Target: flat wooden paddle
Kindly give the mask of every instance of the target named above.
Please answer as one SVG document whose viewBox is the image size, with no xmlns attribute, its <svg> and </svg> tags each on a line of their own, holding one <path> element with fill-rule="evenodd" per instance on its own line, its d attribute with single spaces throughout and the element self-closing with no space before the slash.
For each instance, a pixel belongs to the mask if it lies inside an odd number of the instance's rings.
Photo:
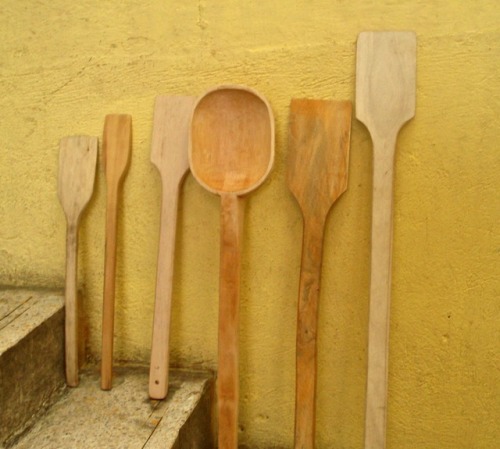
<svg viewBox="0 0 500 449">
<path fill-rule="evenodd" d="M 120 188 L 129 164 L 132 134 L 131 125 L 131 116 L 123 114 L 112 114 L 106 116 L 105 120 L 103 140 L 103 152 L 107 190 L 106 223 L 106 235 L 103 306 L 102 347 L 101 376 L 101 389 L 106 390 L 111 389 L 112 383 L 114 317 L 115 287 L 116 255 L 118 200 Z"/>
<path fill-rule="evenodd" d="M 271 109 L 266 99 L 254 90 L 240 86 L 222 86 L 206 92 L 196 103 L 192 118 L 189 151 L 191 171 L 199 183 L 209 191 L 219 194 L 221 198 L 221 238 L 220 261 L 218 365 L 217 393 L 219 425 L 218 430 L 218 449 L 237 449 L 239 388 L 238 379 L 238 321 L 241 247 L 242 243 L 243 205 L 240 196 L 249 193 L 263 183 L 270 171 L 274 160 L 274 123 Z"/>
<path fill-rule="evenodd" d="M 79 382 L 78 370 L 79 366 L 78 359 L 78 327 L 77 278 L 78 230 L 81 214 L 88 203 L 93 193 L 96 168 L 98 141 L 97 137 L 79 136 L 70 136 L 62 139 L 60 143 L 58 187 L 58 196 L 67 219 L 66 256 L 65 314 L 65 368 L 67 385 L 73 387 L 77 386 Z"/>
<path fill-rule="evenodd" d="M 290 108 L 289 156 L 287 170 L 287 184 L 300 206 L 304 220 L 301 267 L 299 288 L 296 353 L 296 399 L 295 422 L 295 449 L 314 449 L 315 419 L 315 397 L 317 370 L 317 327 L 324 230 L 327 215 L 333 204 L 347 188 L 352 106 L 350 101 L 334 101 L 299 99 L 293 99 Z"/>
<path fill-rule="evenodd" d="M 387 393 L 390 311 L 391 281 L 393 187 L 394 160 L 397 136 L 402 126 L 415 115 L 416 78 L 416 35 L 412 32 L 364 32 L 359 35 L 357 43 L 356 94 L 356 116 L 369 130 L 373 144 L 373 185 L 371 274 L 366 411 L 365 426 L 365 449 L 384 449 L 386 438 Z"/>
<path fill-rule="evenodd" d="M 185 96 L 157 96 L 154 110 L 151 160 L 160 173 L 162 185 L 162 197 L 160 234 L 157 269 L 156 290 L 152 346 L 149 381 L 149 397 L 156 399 L 164 399 L 168 391 L 169 342 L 174 265 L 175 245 L 178 199 L 181 184 L 189 170 L 188 147 L 189 126 L 193 107 L 197 97 Z"/>
</svg>

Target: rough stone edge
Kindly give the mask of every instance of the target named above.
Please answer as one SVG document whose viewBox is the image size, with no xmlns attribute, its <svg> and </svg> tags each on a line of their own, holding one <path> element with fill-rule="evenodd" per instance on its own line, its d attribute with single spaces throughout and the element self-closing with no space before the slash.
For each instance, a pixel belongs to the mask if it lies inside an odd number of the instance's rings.
<svg viewBox="0 0 500 449">
<path fill-rule="evenodd" d="M 67 389 L 65 382 L 64 375 L 63 361 L 64 353 L 64 345 L 61 341 L 61 355 L 60 382 L 52 384 L 50 389 L 45 391 L 42 400 L 31 413 L 23 418 L 17 426 L 12 428 L 10 432 L 0 438 L 0 447 L 8 448 L 15 444 L 21 436 L 28 432 L 33 426 L 47 411 L 54 403 L 58 402 L 65 393 Z M 28 344 L 30 340 L 36 337 L 36 333 L 43 327 L 47 327 L 51 328 L 60 324 L 63 324 L 60 330 L 62 338 L 64 335 L 64 308 L 60 307 L 57 311 L 47 318 L 38 326 L 19 340 L 17 344 L 2 354 L 7 357 L 9 353 L 16 350 L 16 345 L 21 345 Z"/>
<path fill-rule="evenodd" d="M 51 407 L 62 399 L 68 392 L 68 388 L 65 383 L 54 390 L 49 395 L 48 399 L 43 402 L 35 413 L 25 421 L 24 425 L 13 432 L 4 442 L 0 447 L 1 448 L 7 449 L 13 446 L 26 434 L 31 431 L 35 424 L 48 412 Z"/>
<path fill-rule="evenodd" d="M 0 335 L 9 333 L 7 344 L 0 344 L 0 357 L 1 357 L 26 338 L 40 326 L 64 308 L 64 295 L 49 291 L 43 292 L 28 290 L 23 290 L 26 296 L 31 296 L 33 304 L 25 310 L 11 323 L 1 330 Z"/>
<path fill-rule="evenodd" d="M 198 415 L 197 419 L 203 420 L 205 415 L 207 424 L 203 427 L 208 429 L 207 434 L 202 436 L 212 442 L 211 422 L 212 418 L 211 409 L 212 393 L 214 382 L 214 372 L 173 368 L 170 372 L 171 386 L 166 400 L 160 402 L 159 410 L 162 416 L 151 436 L 142 449 L 177 449 L 182 448 L 211 449 L 215 446 L 199 443 L 199 438 L 196 438 L 191 446 L 186 446 L 186 441 L 182 440 L 183 434 L 192 432 L 190 424 L 199 425 L 197 421 L 189 422 L 194 412 Z M 173 420 L 172 410 L 179 408 L 185 408 L 183 412 Z M 197 384 L 193 391 L 189 391 L 194 388 L 189 385 Z M 193 400 L 193 406 L 186 405 Z M 181 388 L 175 388 L 179 382 Z M 186 399 L 186 389 L 188 395 Z M 176 421 L 181 423 L 177 425 Z"/>
<path fill-rule="evenodd" d="M 191 414 L 181 428 L 172 449 L 211 449 L 215 448 L 215 444 L 213 430 L 213 407 L 214 389 L 215 383 L 213 378 L 205 383 L 200 399 Z"/>
</svg>

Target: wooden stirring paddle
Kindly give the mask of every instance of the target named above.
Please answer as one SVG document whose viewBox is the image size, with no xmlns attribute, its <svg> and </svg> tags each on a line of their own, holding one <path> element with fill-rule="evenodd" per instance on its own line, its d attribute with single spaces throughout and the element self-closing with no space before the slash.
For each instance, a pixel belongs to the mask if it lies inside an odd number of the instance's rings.
<svg viewBox="0 0 500 449">
<path fill-rule="evenodd" d="M 386 437 L 387 392 L 391 283 L 393 184 L 394 161 L 397 136 L 401 127 L 415 115 L 416 76 L 416 35 L 412 32 L 364 32 L 359 35 L 357 43 L 356 92 L 356 116 L 369 130 L 373 144 L 373 184 L 371 277 L 370 298 L 367 387 L 365 427 L 365 449 L 384 449 Z"/>
<path fill-rule="evenodd" d="M 237 449 L 239 388 L 238 383 L 238 324 L 240 269 L 243 217 L 243 205 L 240 196 L 251 192 L 264 182 L 271 169 L 274 158 L 274 123 L 271 109 L 266 99 L 254 90 L 240 86 L 222 86 L 204 93 L 196 104 L 192 115 L 189 151 L 190 166 L 192 173 L 199 183 L 209 191 L 219 194 L 221 198 L 221 238 L 220 261 L 218 364 L 217 393 L 219 426 L 218 431 L 218 449 Z"/>
<path fill-rule="evenodd" d="M 287 171 L 287 184 L 301 208 L 304 223 L 297 320 L 295 442 L 295 449 L 314 449 L 315 419 L 315 397 L 317 370 L 317 326 L 324 229 L 327 216 L 333 204 L 347 188 L 352 105 L 348 100 L 343 102 L 303 99 L 293 99 L 291 103 L 290 119 L 289 152 Z"/>
<path fill-rule="evenodd" d="M 188 146 L 189 126 L 193 107 L 197 97 L 185 96 L 158 96 L 155 103 L 151 156 L 151 160 L 160 173 L 162 185 L 162 199 L 155 302 L 152 347 L 149 381 L 149 397 L 156 399 L 164 399 L 168 391 L 169 342 L 174 265 L 175 245 L 178 199 L 180 187 L 189 169 Z"/>
<path fill-rule="evenodd" d="M 112 114 L 106 116 L 105 120 L 103 140 L 103 154 L 107 187 L 106 226 L 106 235 L 103 308 L 101 380 L 101 389 L 106 390 L 111 389 L 112 385 L 114 316 L 116 256 L 117 220 L 118 208 L 118 195 L 125 174 L 129 164 L 131 145 L 131 116 L 123 114 Z"/>
<path fill-rule="evenodd" d="M 79 381 L 78 371 L 79 367 L 78 358 L 78 327 L 77 278 L 78 230 L 81 214 L 88 203 L 93 193 L 96 168 L 98 141 L 97 137 L 79 136 L 70 136 L 62 139 L 60 143 L 58 187 L 58 196 L 67 219 L 66 256 L 65 314 L 65 368 L 67 385 L 73 387 L 77 386 Z"/>
</svg>

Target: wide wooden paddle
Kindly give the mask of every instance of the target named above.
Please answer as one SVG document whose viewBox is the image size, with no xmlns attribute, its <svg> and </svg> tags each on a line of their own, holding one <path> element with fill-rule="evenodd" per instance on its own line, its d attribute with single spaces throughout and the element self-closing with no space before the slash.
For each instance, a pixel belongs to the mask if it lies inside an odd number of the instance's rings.
<svg viewBox="0 0 500 449">
<path fill-rule="evenodd" d="M 351 102 L 302 99 L 292 99 L 290 110 L 289 154 L 287 169 L 287 184 L 299 204 L 303 218 L 303 236 L 297 320 L 296 365 L 295 449 L 314 449 L 315 419 L 315 396 L 317 372 L 317 328 L 324 231 L 327 216 L 333 204 L 347 188 L 352 106 Z"/>
<path fill-rule="evenodd" d="M 124 114 L 112 114 L 105 117 L 103 140 L 103 152 L 107 190 L 106 223 L 105 263 L 104 278 L 103 318 L 102 333 L 101 387 L 104 391 L 112 388 L 113 345 L 114 323 L 115 288 L 116 254 L 118 199 L 120 188 L 129 164 L 132 134 L 131 125 L 131 116 Z"/>
<path fill-rule="evenodd" d="M 386 431 L 388 363 L 390 315 L 392 239 L 393 179 L 396 141 L 400 128 L 415 115 L 416 76 L 416 35 L 412 32 L 364 32 L 359 35 L 357 43 L 356 92 L 356 116 L 369 130 L 373 144 L 373 184 L 371 274 L 368 355 L 367 389 L 365 427 L 365 449 L 385 449 Z"/>
<path fill-rule="evenodd" d="M 181 185 L 189 169 L 188 148 L 189 127 L 192 110 L 197 97 L 185 96 L 158 96 L 155 103 L 152 141 L 151 160 L 160 173 L 162 185 L 162 196 L 160 234 L 158 255 L 155 304 L 153 330 L 152 348 L 149 381 L 149 397 L 156 399 L 162 399 L 166 397 L 168 389 L 169 346 L 170 324 L 174 266 L 175 245 L 178 199 Z"/>
<path fill-rule="evenodd" d="M 221 225 L 218 366 L 217 392 L 219 424 L 218 431 L 218 449 L 236 449 L 238 428 L 238 315 L 243 216 L 243 205 L 240 196 L 248 193 L 262 184 L 271 169 L 274 158 L 274 123 L 271 109 L 266 99 L 254 90 L 240 86 L 222 86 L 205 93 L 196 103 L 192 118 L 189 151 L 191 171 L 199 183 L 209 191 L 219 194 L 221 198 Z"/>
<path fill-rule="evenodd" d="M 65 296 L 65 368 L 67 385 L 73 387 L 77 386 L 79 382 L 78 370 L 79 366 L 78 359 L 78 324 L 77 279 L 78 230 L 81 214 L 88 203 L 93 193 L 97 158 L 98 138 L 85 136 L 70 136 L 62 139 L 60 143 L 58 187 L 58 196 L 66 217 L 67 224 L 66 247 L 66 273 Z"/>
</svg>

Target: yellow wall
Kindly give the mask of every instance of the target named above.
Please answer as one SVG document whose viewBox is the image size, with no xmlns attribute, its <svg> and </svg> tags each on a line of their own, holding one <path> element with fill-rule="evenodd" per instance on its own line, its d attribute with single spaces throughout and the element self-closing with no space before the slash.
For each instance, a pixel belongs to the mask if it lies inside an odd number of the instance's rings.
<svg viewBox="0 0 500 449">
<path fill-rule="evenodd" d="M 248 200 L 242 285 L 241 326 L 241 443 L 262 447 L 292 447 L 293 431 L 295 325 L 301 236 L 301 214 L 284 184 L 289 101 L 293 97 L 355 99 L 355 40 L 360 30 L 414 29 L 418 36 L 417 117 L 401 132 L 396 163 L 393 295 L 391 326 L 388 449 L 493 449 L 500 439 L 499 286 L 499 77 L 500 10 L 495 0 L 469 1 L 273 1 L 221 2 L 56 0 L 35 2 L 3 0 L 0 15 L 0 284 L 63 286 L 65 220 L 56 196 L 58 143 L 61 136 L 79 133 L 101 136 L 104 114 L 114 112 L 132 113 L 134 130 L 132 162 L 125 184 L 120 223 L 116 326 L 116 358 L 147 362 L 150 348 L 159 221 L 160 182 L 150 158 L 153 99 L 158 93 L 197 94 L 218 83 L 241 83 L 254 87 L 268 98 L 276 115 L 276 163 L 269 180 Z M 317 436 L 318 448 L 361 448 L 363 439 L 369 275 L 371 152 L 369 134 L 359 122 L 353 121 L 349 189 L 334 207 L 327 224 L 320 317 Z M 181 199 L 173 320 L 172 359 L 176 365 L 216 368 L 219 199 L 203 190 L 189 175 Z M 90 323 L 90 350 L 99 355 L 103 274 L 105 183 L 100 165 L 95 194 L 81 225 L 79 278 Z"/>
</svg>

